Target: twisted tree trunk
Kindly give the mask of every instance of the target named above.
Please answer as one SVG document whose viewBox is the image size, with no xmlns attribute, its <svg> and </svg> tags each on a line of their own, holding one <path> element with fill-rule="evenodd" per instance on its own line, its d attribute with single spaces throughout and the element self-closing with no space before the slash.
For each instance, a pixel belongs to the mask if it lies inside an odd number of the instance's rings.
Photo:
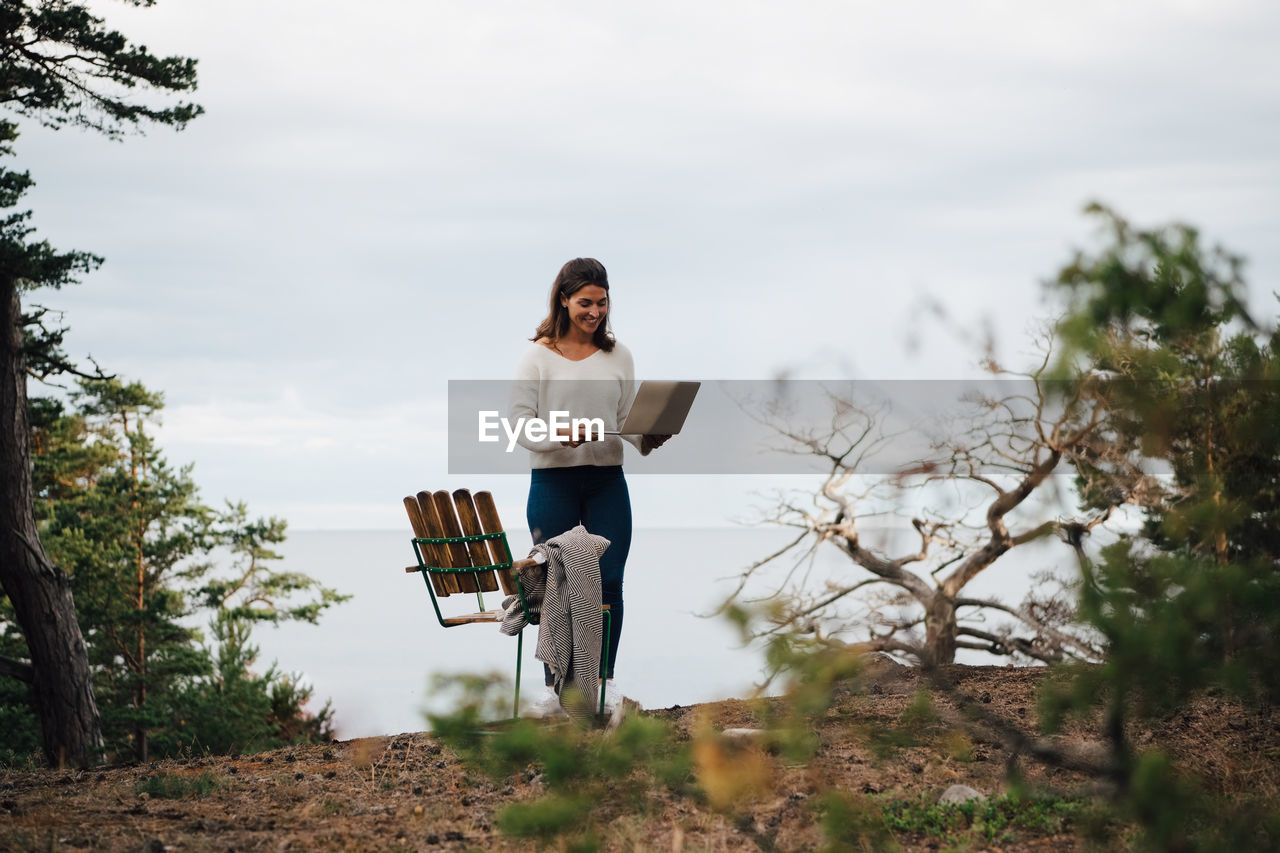
<svg viewBox="0 0 1280 853">
<path fill-rule="evenodd" d="M 30 653 L 32 688 L 42 728 L 44 752 L 51 766 L 88 766 L 100 762 L 102 739 L 100 719 L 93 693 L 87 649 L 78 623 L 68 576 L 52 565 L 40 543 L 32 509 L 32 488 L 23 325 L 17 281 L 7 275 L 0 282 L 0 585 L 11 601 Z"/>
<path fill-rule="evenodd" d="M 927 656 L 926 665 L 941 665 L 954 663 L 957 647 L 958 630 L 955 601 L 940 590 L 933 595 L 926 608 L 925 617 L 926 638 L 923 653 Z"/>
</svg>

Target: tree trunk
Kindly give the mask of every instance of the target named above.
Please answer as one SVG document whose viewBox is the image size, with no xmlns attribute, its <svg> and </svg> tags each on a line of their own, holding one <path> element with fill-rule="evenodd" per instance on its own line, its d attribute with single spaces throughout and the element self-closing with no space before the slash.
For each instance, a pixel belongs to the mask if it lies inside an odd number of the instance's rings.
<svg viewBox="0 0 1280 853">
<path fill-rule="evenodd" d="M 23 328 L 17 282 L 8 278 L 0 281 L 0 508 L 0 585 L 11 601 L 30 653 L 33 693 L 42 728 L 45 755 L 51 766 L 87 766 L 101 762 L 102 742 L 100 719 L 93 693 L 87 650 L 76 616 L 69 578 L 50 563 L 40 542 L 34 520 Z"/>
<path fill-rule="evenodd" d="M 954 601 L 940 590 L 933 595 L 926 608 L 925 618 L 926 636 L 924 653 L 930 658 L 926 663 L 937 665 L 954 663 L 957 640 L 956 608 Z"/>
</svg>

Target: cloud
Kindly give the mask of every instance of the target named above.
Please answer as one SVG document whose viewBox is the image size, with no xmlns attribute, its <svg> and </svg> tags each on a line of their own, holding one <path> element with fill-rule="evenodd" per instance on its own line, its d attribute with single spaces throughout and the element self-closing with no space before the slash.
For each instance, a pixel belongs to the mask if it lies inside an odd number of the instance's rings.
<svg viewBox="0 0 1280 853">
<path fill-rule="evenodd" d="M 444 401 L 439 399 L 380 405 L 374 407 L 348 406 L 335 412 L 332 401 L 307 402 L 296 388 L 287 388 L 277 400 L 251 401 L 240 399 L 218 399 L 197 403 L 184 403 L 166 409 L 158 434 L 163 442 L 195 446 L 280 448 L 294 454 L 328 451 L 335 446 L 354 454 L 368 457 L 396 453 L 399 449 L 419 442 L 433 444 L 446 440 L 447 427 Z"/>
<path fill-rule="evenodd" d="M 647 376 L 766 379 L 783 367 L 856 371 L 862 377 L 971 375 L 973 340 L 921 315 L 927 298 L 945 303 L 952 323 L 973 331 L 989 323 L 1015 348 L 1028 322 L 1051 311 L 1038 284 L 1092 233 L 1079 208 L 1099 197 L 1145 224 L 1185 218 L 1247 257 L 1264 293 L 1280 269 L 1276 233 L 1280 7 L 1259 0 L 1084 2 L 1059 7 L 995 0 L 968 2 L 647 3 L 643 8 L 562 0 L 540 3 L 373 2 L 206 0 L 145 8 L 103 3 L 108 21 L 155 51 L 199 57 L 204 115 L 180 135 L 159 129 L 118 146 L 83 134 L 26 127 L 17 152 L 39 183 L 30 198 L 41 237 L 106 255 L 108 263 L 82 285 L 36 299 L 67 310 L 71 350 L 167 393 L 166 436 L 230 493 L 256 492 L 273 506 L 350 505 L 349 495 L 398 490 L 392 468 L 349 464 L 374 448 L 396 448 L 436 466 L 445 454 L 419 420 L 451 378 L 503 378 L 544 310 L 549 281 L 565 258 L 589 253 L 609 265 L 616 290 L 615 328 Z"/>
</svg>

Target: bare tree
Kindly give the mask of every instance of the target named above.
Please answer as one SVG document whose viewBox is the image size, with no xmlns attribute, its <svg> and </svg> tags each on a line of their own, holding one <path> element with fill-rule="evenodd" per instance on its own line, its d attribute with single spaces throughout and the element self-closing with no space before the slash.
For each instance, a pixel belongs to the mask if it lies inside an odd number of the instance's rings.
<svg viewBox="0 0 1280 853">
<path fill-rule="evenodd" d="M 790 451 L 820 458 L 825 471 L 821 485 L 811 492 L 782 496 L 764 520 L 797 531 L 790 543 L 747 568 L 726 606 L 752 604 L 766 614 L 767 627 L 756 629 L 757 636 L 793 631 L 845 634 L 861 628 L 863 648 L 900 654 L 928 664 L 952 663 L 959 648 L 1050 662 L 1067 657 L 1098 661 L 1101 651 L 1093 637 L 1072 624 L 1073 600 L 1069 589 L 1043 572 L 1028 598 L 1017 604 L 964 594 L 970 584 L 1011 550 L 1054 537 L 1076 550 L 1087 535 L 1111 516 L 1114 506 L 1078 511 L 1071 509 L 1073 462 L 1089 452 L 1095 464 L 1104 428 L 1101 406 L 1082 387 L 1056 386 L 1045 379 L 1048 356 L 1035 372 L 1018 376 L 1000 370 L 1002 394 L 971 393 L 961 400 L 966 416 L 948 419 L 912 463 L 883 465 L 888 449 L 907 443 L 903 431 L 889 432 L 891 405 L 865 406 L 831 394 L 832 417 L 819 428 L 789 426 L 785 411 L 767 406 L 755 416 L 772 426 Z M 819 581 L 814 580 L 815 559 L 823 548 L 839 550 L 856 570 Z M 887 532 L 907 533 L 911 543 L 901 546 Z M 785 564 L 781 578 L 768 572 Z"/>
</svg>

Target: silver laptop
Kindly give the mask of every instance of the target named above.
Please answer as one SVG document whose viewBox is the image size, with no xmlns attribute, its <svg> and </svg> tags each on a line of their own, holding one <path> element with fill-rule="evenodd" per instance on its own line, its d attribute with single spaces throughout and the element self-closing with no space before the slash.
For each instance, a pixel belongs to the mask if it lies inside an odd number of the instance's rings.
<svg viewBox="0 0 1280 853">
<path fill-rule="evenodd" d="M 673 435 L 679 433 L 689 412 L 701 383 L 694 381 L 645 380 L 640 385 L 628 415 L 619 430 L 605 432 L 614 435 Z"/>
</svg>

